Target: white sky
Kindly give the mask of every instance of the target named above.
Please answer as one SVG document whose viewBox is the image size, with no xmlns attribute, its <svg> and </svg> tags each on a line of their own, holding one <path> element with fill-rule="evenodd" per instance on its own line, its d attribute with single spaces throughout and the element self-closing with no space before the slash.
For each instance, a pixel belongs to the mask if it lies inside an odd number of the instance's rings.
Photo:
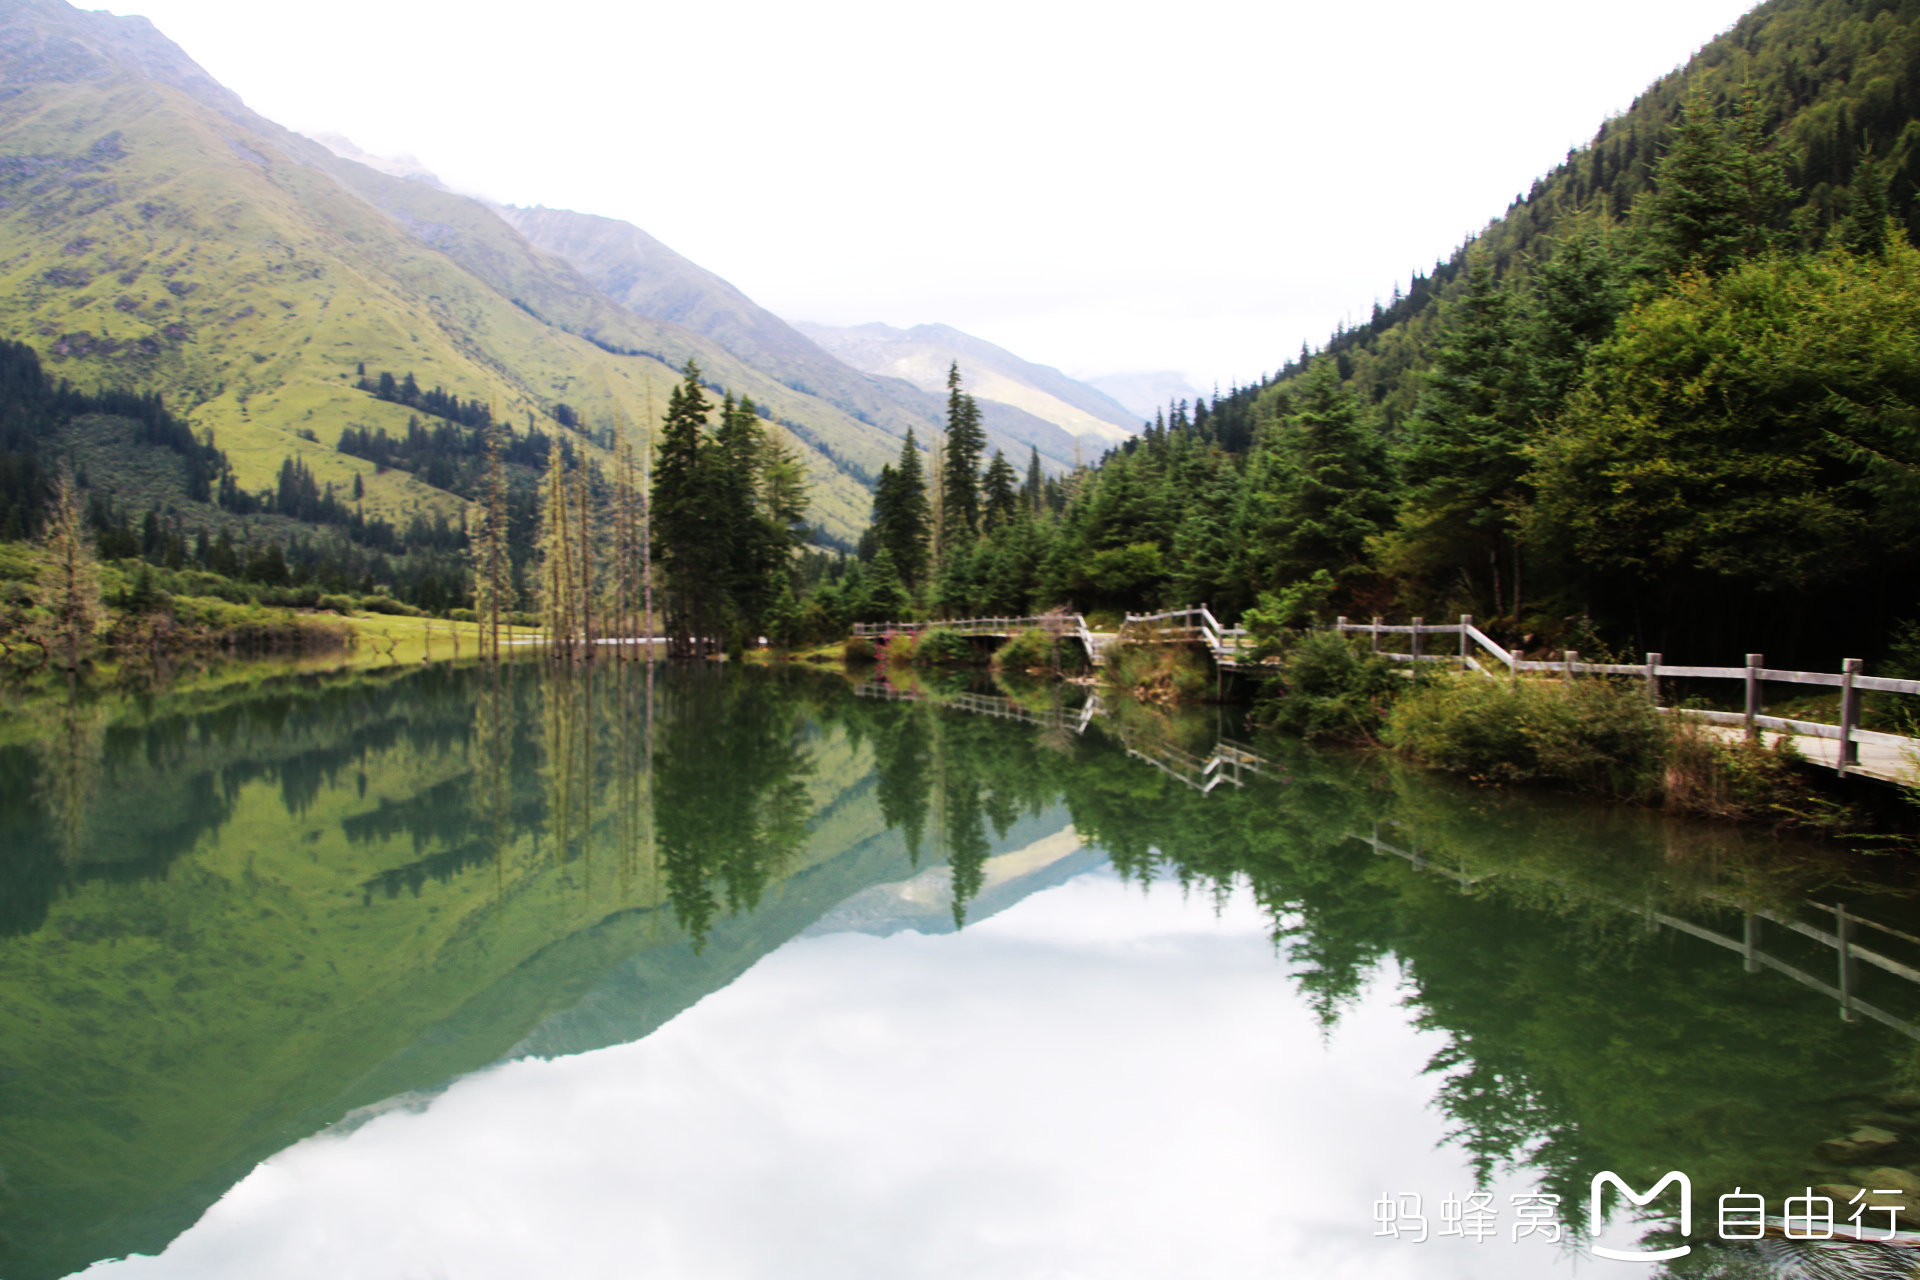
<svg viewBox="0 0 1920 1280">
<path fill-rule="evenodd" d="M 233 0 L 131 0 L 113 11 L 144 14 L 259 112 L 304 132 L 339 131 L 375 154 L 415 154 L 455 187 L 518 203 L 572 208 L 629 219 L 791 321 L 947 323 L 1077 375 L 1178 368 L 1200 386 L 1254 379 L 1451 251 L 1658 76 L 1679 64 L 1749 7 L 1745 0 L 1376 0 L 1366 5 L 1218 0 L 974 0 L 961 7 L 874 0 L 705 0 L 701 3 L 337 0 L 325 6 Z"/>
</svg>

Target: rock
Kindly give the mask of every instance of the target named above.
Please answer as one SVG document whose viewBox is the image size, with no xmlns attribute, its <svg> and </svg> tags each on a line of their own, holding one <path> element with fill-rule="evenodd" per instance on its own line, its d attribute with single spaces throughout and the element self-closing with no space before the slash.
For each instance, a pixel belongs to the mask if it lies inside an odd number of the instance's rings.
<svg viewBox="0 0 1920 1280">
<path fill-rule="evenodd" d="M 1862 1126 L 1843 1138 L 1820 1143 L 1815 1149 L 1816 1156 L 1821 1160 L 1840 1165 L 1861 1164 L 1898 1146 L 1901 1140 L 1897 1134 L 1874 1126 Z"/>
<path fill-rule="evenodd" d="M 1920 1200 L 1902 1190 L 1888 1191 L 1896 1187 L 1895 1181 L 1882 1181 L 1876 1177 L 1869 1179 L 1870 1187 L 1865 1196 L 1866 1211 L 1862 1216 L 1861 1228 L 1869 1232 L 1884 1232 L 1887 1228 L 1886 1215 L 1875 1210 L 1885 1207 L 1895 1208 L 1896 1227 L 1906 1230 L 1920 1229 Z M 1811 1188 L 1812 1194 L 1829 1198 L 1835 1207 L 1833 1217 L 1836 1224 L 1850 1223 L 1853 1214 L 1858 1207 L 1850 1203 L 1863 1192 L 1861 1187 L 1848 1184 L 1820 1184 Z M 1882 1169 L 1874 1173 L 1898 1173 L 1905 1181 L 1914 1182 L 1913 1175 L 1898 1170 Z"/>
<path fill-rule="evenodd" d="M 1906 1169 L 1890 1167 L 1877 1167 L 1863 1175 L 1864 1184 L 1869 1188 L 1896 1190 L 1906 1195 L 1910 1203 L 1920 1207 L 1920 1176 Z"/>
</svg>

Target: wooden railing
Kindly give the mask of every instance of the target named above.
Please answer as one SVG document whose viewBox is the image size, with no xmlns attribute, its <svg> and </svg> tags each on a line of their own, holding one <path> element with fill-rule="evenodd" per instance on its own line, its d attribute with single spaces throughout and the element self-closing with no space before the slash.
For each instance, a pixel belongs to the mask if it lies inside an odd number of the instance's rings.
<svg viewBox="0 0 1920 1280">
<path fill-rule="evenodd" d="M 1744 920 L 1739 938 L 1652 908 L 1642 909 L 1650 925 L 1661 925 L 1740 955 L 1747 973 L 1770 969 L 1837 1002 L 1841 1019 L 1849 1022 L 1861 1015 L 1920 1041 L 1920 1026 L 1858 997 L 1856 977 L 1859 964 L 1868 965 L 1920 987 L 1920 969 L 1857 941 L 1861 929 L 1874 930 L 1886 940 L 1920 946 L 1920 938 L 1850 912 L 1844 903 L 1829 904 L 1813 902 L 1804 904 L 1826 918 L 1819 925 L 1802 920 L 1798 912 L 1787 914 L 1752 908 L 1716 895 L 1714 905 L 1740 911 Z M 1800 936 L 1835 954 L 1835 981 L 1830 983 L 1762 949 L 1763 933 L 1768 924 Z M 1371 846 L 1376 853 L 1400 857 L 1418 869 L 1437 873 L 1455 881 L 1464 893 L 1488 877 L 1469 876 L 1464 869 L 1437 864 L 1414 848 L 1402 848 L 1383 840 L 1377 824 L 1371 835 L 1351 834 L 1349 838 Z"/>
<path fill-rule="evenodd" d="M 1837 740 L 1836 770 L 1842 774 L 1860 769 L 1859 746 L 1865 742 L 1901 749 L 1920 749 L 1919 739 L 1860 728 L 1861 694 L 1868 691 L 1920 696 L 1920 681 L 1862 675 L 1860 659 L 1846 658 L 1839 673 L 1768 668 L 1762 654 L 1748 654 L 1745 667 L 1670 665 L 1660 653 L 1647 653 L 1644 663 L 1581 663 L 1575 650 L 1564 650 L 1558 660 L 1527 660 L 1499 645 L 1474 625 L 1472 615 L 1461 615 L 1458 624 L 1429 624 L 1417 617 L 1408 625 L 1386 625 L 1377 617 L 1364 624 L 1339 617 L 1334 628 L 1343 633 L 1369 634 L 1378 652 L 1382 636 L 1409 636 L 1409 652 L 1383 651 L 1383 655 L 1399 661 L 1454 660 L 1490 676 L 1496 672 L 1480 659 L 1488 656 L 1509 676 L 1529 672 L 1572 678 L 1577 675 L 1635 676 L 1645 682 L 1649 696 L 1658 706 L 1660 678 L 1738 680 L 1744 685 L 1744 711 L 1733 712 L 1691 708 L 1663 708 L 1710 724 L 1743 728 L 1750 739 L 1765 731 Z M 1840 689 L 1840 723 L 1831 724 L 1761 715 L 1760 686 L 1764 683 L 1785 683 Z M 1423 637 L 1439 635 L 1457 636 L 1457 654 L 1423 652 Z"/>
<path fill-rule="evenodd" d="M 1920 750 L 1920 739 L 1860 728 L 1861 694 L 1874 691 L 1920 697 L 1920 681 L 1866 676 L 1860 659 L 1847 659 L 1838 673 L 1768 668 L 1762 654 L 1748 654 L 1742 667 L 1693 666 L 1666 663 L 1662 654 L 1650 652 L 1642 663 L 1582 663 L 1576 651 L 1566 649 L 1557 660 L 1527 660 L 1499 644 L 1475 625 L 1472 615 L 1461 615 L 1457 623 L 1429 623 L 1417 617 L 1409 624 L 1387 624 L 1377 617 L 1366 623 L 1339 617 L 1333 626 L 1341 633 L 1370 635 L 1373 649 L 1398 662 L 1451 661 L 1486 675 L 1548 674 L 1570 680 L 1578 674 L 1641 678 L 1657 706 L 1661 678 L 1737 680 L 1744 684 L 1745 704 L 1742 713 L 1683 707 L 1665 709 L 1712 725 L 1741 727 L 1750 739 L 1764 731 L 1837 741 L 1835 769 L 1842 774 L 1861 771 L 1860 745 L 1869 744 L 1897 751 Z M 1220 669 L 1241 670 L 1253 665 L 1254 640 L 1244 628 L 1225 628 L 1205 605 L 1144 615 L 1126 614 L 1118 634 L 1092 632 L 1079 613 L 854 624 L 853 635 L 878 639 L 939 629 L 963 635 L 1009 637 L 1034 629 L 1080 640 L 1094 666 L 1104 665 L 1107 646 L 1113 642 L 1205 645 Z M 1838 688 L 1841 694 L 1838 725 L 1761 714 L 1760 686 L 1768 682 Z M 1382 650 L 1382 637 L 1406 637 L 1407 651 Z M 1453 642 L 1429 651 L 1427 637 L 1451 637 Z"/>
<path fill-rule="evenodd" d="M 1084 615 L 1077 613 L 1050 613 L 1041 615 L 1020 617 L 986 617 L 950 620 L 916 621 L 891 621 L 875 623 L 855 623 L 852 628 L 853 636 L 881 640 L 894 635 L 916 635 L 933 629 L 970 636 L 1012 637 L 1030 630 L 1042 630 L 1058 638 L 1070 637 L 1080 641 L 1094 666 L 1103 664 L 1106 637 L 1088 629 Z"/>
</svg>

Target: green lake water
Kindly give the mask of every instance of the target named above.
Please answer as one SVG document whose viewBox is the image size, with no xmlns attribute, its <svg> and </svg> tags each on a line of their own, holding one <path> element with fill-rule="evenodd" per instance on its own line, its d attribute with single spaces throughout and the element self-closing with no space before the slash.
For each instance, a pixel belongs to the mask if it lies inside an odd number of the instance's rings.
<svg viewBox="0 0 1920 1280">
<path fill-rule="evenodd" d="M 1799 1276 L 1842 1261 L 1862 1274 L 1913 1275 L 1909 1246 L 1722 1241 L 1720 1196 L 1760 1194 L 1774 1226 L 1808 1188 L 1920 1179 L 1920 914 L 1892 867 L 1758 834 L 1560 797 L 1479 789 L 1382 760 L 1257 737 L 1218 709 L 1168 716 L 1067 688 L 872 681 L 863 673 L 603 665 L 567 671 L 532 662 L 323 672 L 253 668 L 147 690 L 17 698 L 0 710 L 0 1277 L 610 1277 L 735 1278 Z M 1691 1180 L 1692 1231 L 1681 1232 L 1673 1192 L 1639 1210 L 1614 1195 L 1594 1219 L 1588 1193 L 1603 1170 L 1644 1191 L 1672 1170 Z M 1692 1251 L 1661 1265 L 1596 1258 L 1592 1247 Z"/>
</svg>

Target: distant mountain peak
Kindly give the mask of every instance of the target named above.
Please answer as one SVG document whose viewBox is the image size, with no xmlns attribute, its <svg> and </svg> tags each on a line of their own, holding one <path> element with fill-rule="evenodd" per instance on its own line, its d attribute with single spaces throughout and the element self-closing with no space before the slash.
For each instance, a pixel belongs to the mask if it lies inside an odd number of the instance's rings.
<svg viewBox="0 0 1920 1280">
<path fill-rule="evenodd" d="M 816 343 L 851 366 L 873 376 L 900 378 L 929 393 L 944 394 L 949 367 L 958 364 L 966 388 L 978 399 L 1008 405 L 1050 422 L 1076 438 L 1104 448 L 1128 439 L 1138 431 L 1143 418 L 1096 387 L 1075 380 L 1053 367 L 1032 363 L 1000 347 L 944 323 L 928 323 L 902 329 L 879 322 L 840 327 L 802 322 L 795 327 Z"/>
<path fill-rule="evenodd" d="M 340 158 L 356 162 L 392 177 L 421 182 L 442 190 L 451 189 L 418 158 L 409 154 L 389 157 L 377 155 L 366 151 L 344 135 L 331 132 L 321 132 L 306 135 Z"/>
</svg>

